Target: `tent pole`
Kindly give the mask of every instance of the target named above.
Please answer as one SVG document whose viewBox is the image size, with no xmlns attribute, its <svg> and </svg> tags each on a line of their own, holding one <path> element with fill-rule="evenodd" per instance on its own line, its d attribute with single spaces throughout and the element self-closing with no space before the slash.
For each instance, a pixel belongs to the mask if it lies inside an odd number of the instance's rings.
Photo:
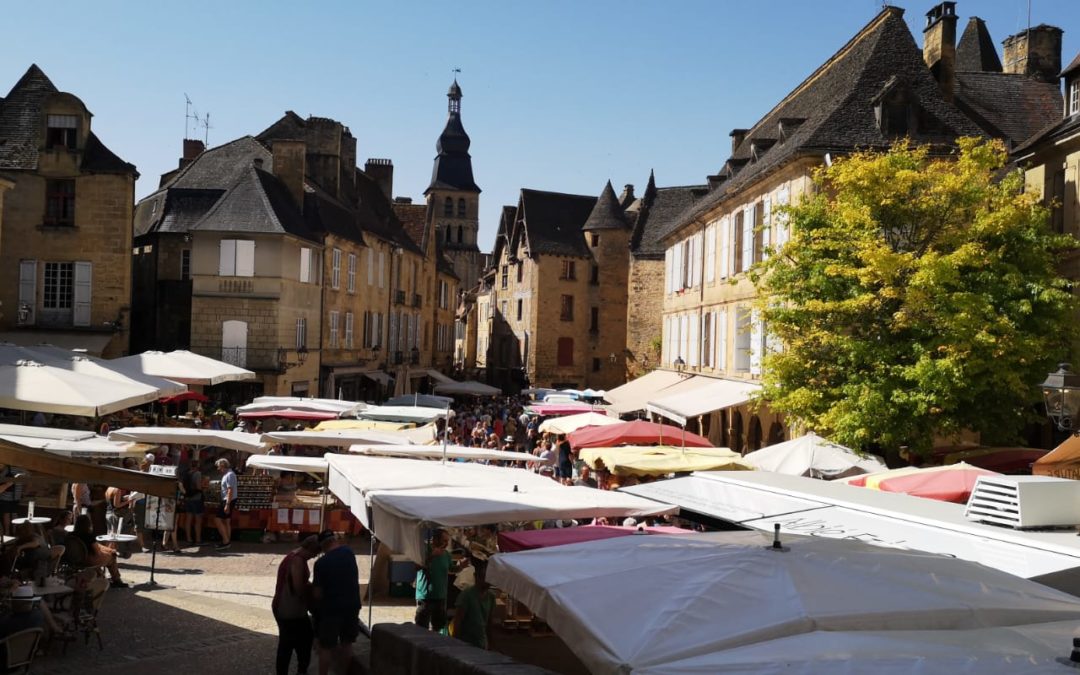
<svg viewBox="0 0 1080 675">
<path fill-rule="evenodd" d="M 448 401 L 446 408 L 446 416 L 444 419 L 444 427 L 442 435 L 443 436 L 442 451 L 442 464 L 445 465 L 446 461 L 447 450 L 448 428 L 450 416 L 450 404 Z M 437 421 L 436 423 L 436 429 L 437 427 Z"/>
<path fill-rule="evenodd" d="M 372 627 L 372 616 L 374 596 L 373 585 L 374 551 L 374 545 L 375 537 L 373 529 L 374 523 L 369 519 L 372 528 L 368 530 L 369 536 L 369 570 L 368 593 L 368 633 L 370 634 Z"/>
<path fill-rule="evenodd" d="M 324 523 L 327 500 L 328 485 L 326 483 L 326 479 L 324 479 L 322 489 L 322 498 L 320 512 L 320 521 L 319 528 L 320 532 L 326 528 Z"/>
</svg>

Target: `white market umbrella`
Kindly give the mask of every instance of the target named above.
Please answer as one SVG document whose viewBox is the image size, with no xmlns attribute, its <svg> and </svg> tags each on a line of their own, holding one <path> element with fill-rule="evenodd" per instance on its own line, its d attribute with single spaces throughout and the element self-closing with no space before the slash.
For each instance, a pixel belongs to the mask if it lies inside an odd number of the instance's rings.
<svg viewBox="0 0 1080 675">
<path fill-rule="evenodd" d="M 475 381 L 471 381 L 443 383 L 435 386 L 434 391 L 446 394 L 481 396 L 495 396 L 501 394 L 501 389 Z"/>
<path fill-rule="evenodd" d="M 448 417 L 446 410 L 421 406 L 369 406 L 356 414 L 359 419 L 390 421 L 417 422 L 425 424 L 440 418 Z"/>
<path fill-rule="evenodd" d="M 445 451 L 442 445 L 368 445 L 358 444 L 350 447 L 348 452 L 357 454 L 377 456 L 410 457 L 428 459 L 444 458 L 453 459 L 526 462 L 537 461 L 537 457 L 528 453 L 507 451 L 451 445 L 446 446 Z"/>
<path fill-rule="evenodd" d="M 165 398 L 183 393 L 189 390 L 187 386 L 175 381 L 139 372 L 134 370 L 126 372 L 110 366 L 111 361 L 76 354 L 72 354 L 68 359 L 49 362 L 59 367 L 64 368 L 76 373 L 122 382 L 132 382 L 153 387 L 158 390 L 158 398 Z"/>
<path fill-rule="evenodd" d="M 324 447 L 347 447 L 358 443 L 369 444 L 409 445 L 411 441 L 406 436 L 396 432 L 383 432 L 371 430 L 347 430 L 266 432 L 262 434 L 262 442 L 270 444 L 294 444 Z"/>
<path fill-rule="evenodd" d="M 772 445 L 745 455 L 743 459 L 757 469 L 790 475 L 832 479 L 887 470 L 885 464 L 877 457 L 870 455 L 860 455 L 851 449 L 827 440 L 811 432 L 798 438 Z"/>
<path fill-rule="evenodd" d="M 603 426 L 622 423 L 618 418 L 594 412 L 588 412 L 569 416 L 549 418 L 540 424 L 539 431 L 545 433 L 568 434 L 581 428 L 591 426 Z"/>
<path fill-rule="evenodd" d="M 20 361 L 13 365 L 0 365 L 0 408 L 91 417 L 97 417 L 154 401 L 159 396 L 156 388 L 134 382 L 125 382 L 86 375 L 32 361 Z"/>
<path fill-rule="evenodd" d="M 230 449 L 255 454 L 264 454 L 268 448 L 260 439 L 258 435 L 234 431 L 178 427 L 128 427 L 109 432 L 108 438 L 112 441 L 126 441 L 142 443 L 167 444 L 182 444 Z"/>
<path fill-rule="evenodd" d="M 190 385 L 215 385 L 225 382 L 251 380 L 257 378 L 254 372 L 220 361 L 184 350 L 170 352 L 150 351 L 110 360 L 106 363 L 117 365 L 123 371 L 132 368 L 142 373 L 172 380 Z"/>
<path fill-rule="evenodd" d="M 54 454 L 73 458 L 94 459 L 112 459 L 128 457 L 140 457 L 149 449 L 146 445 L 129 442 L 116 442 L 110 441 L 105 437 L 95 435 L 91 438 L 79 440 L 62 440 L 0 434 L 0 439 L 26 447 L 45 451 Z"/>
<path fill-rule="evenodd" d="M 742 533 L 716 533 L 687 538 L 658 535 L 619 538 L 494 556 L 489 565 L 488 579 L 540 615 L 594 674 L 725 673 L 726 655 L 821 632 L 867 635 L 881 632 L 939 634 L 952 631 L 958 640 L 970 631 L 1063 622 L 1080 629 L 1080 598 L 983 566 L 944 556 L 879 548 L 853 541 L 809 538 L 785 542 L 786 550 L 775 550 Z M 779 672 L 781 666 L 801 666 L 787 673 L 876 673 L 881 671 L 854 663 L 803 668 L 803 661 L 826 661 L 836 641 L 805 644 L 793 660 L 778 648 L 764 671 L 743 670 L 734 672 Z M 907 669 L 891 669 L 890 673 L 952 672 L 918 659 L 908 659 Z M 1057 655 L 1067 656 L 1072 641 L 1058 648 Z"/>
<path fill-rule="evenodd" d="M 303 410 L 307 411 L 335 413 L 341 416 L 350 416 L 368 406 L 361 402 L 354 402 L 337 399 L 289 397 L 261 396 L 256 398 L 250 403 L 236 409 L 237 414 L 278 410 Z"/>
</svg>

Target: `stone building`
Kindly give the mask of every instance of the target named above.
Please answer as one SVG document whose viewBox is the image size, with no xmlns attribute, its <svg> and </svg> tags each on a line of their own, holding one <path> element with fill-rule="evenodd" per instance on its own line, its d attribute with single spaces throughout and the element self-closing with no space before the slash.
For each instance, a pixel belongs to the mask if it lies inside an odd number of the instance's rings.
<svg viewBox="0 0 1080 675">
<path fill-rule="evenodd" d="M 527 386 L 605 389 L 621 384 L 626 379 L 623 365 L 626 331 L 626 288 L 630 226 L 609 182 L 599 198 L 523 189 L 510 227 L 500 227 L 493 256 L 494 283 L 490 301 L 491 327 L 486 360 L 489 381 L 509 392 Z"/>
<path fill-rule="evenodd" d="M 857 149 L 884 148 L 904 136 L 942 153 L 950 151 L 958 136 L 992 136 L 1015 146 L 1060 115 L 1060 96 L 1055 87 L 1027 73 L 1048 60 L 1023 55 L 1025 40 L 1007 39 L 1007 60 L 1013 65 L 999 73 L 982 21 L 971 22 L 957 46 L 955 2 L 943 2 L 928 12 L 922 51 L 916 44 L 898 7 L 885 7 L 873 20 L 750 128 L 731 131 L 732 153 L 718 174 L 709 178 L 710 191 L 676 218 L 660 236 L 665 250 L 665 278 L 661 360 L 664 367 L 710 377 L 715 408 L 688 421 L 716 442 L 743 451 L 783 438 L 786 429 L 767 408 L 756 412 L 738 402 L 746 397 L 723 397 L 725 385 L 738 392 L 762 376 L 762 354 L 778 346 L 770 343 L 767 330 L 750 306 L 755 294 L 748 270 L 787 238 L 786 224 L 776 208 L 794 202 L 812 188 L 811 175 L 829 157 Z M 1053 36 L 1053 30 L 1033 30 L 1031 45 Z M 668 388 L 656 400 L 679 393 Z"/>
<path fill-rule="evenodd" d="M 138 204 L 135 221 L 137 293 L 134 316 L 146 347 L 184 347 L 251 368 L 262 376 L 256 387 L 237 397 L 259 393 L 283 395 L 325 395 L 368 400 L 379 400 L 409 378 L 390 374 L 408 366 L 400 356 L 402 334 L 419 344 L 418 332 L 398 332 L 393 306 L 392 282 L 404 266 L 423 261 L 421 250 L 407 235 L 390 206 L 393 170 L 390 160 L 369 160 L 362 172 L 355 166 L 356 140 L 340 121 L 287 113 L 256 138 L 248 136 L 182 159 L 180 169 L 163 177 L 163 186 Z"/>
<path fill-rule="evenodd" d="M 27 344 L 47 342 L 112 357 L 128 351 L 131 284 L 132 213 L 136 168 L 111 152 L 91 130 L 91 113 L 76 95 L 58 90 L 41 69 L 33 64 L 0 102 L 0 194 L 2 200 L 0 248 L 0 339 Z"/>
</svg>

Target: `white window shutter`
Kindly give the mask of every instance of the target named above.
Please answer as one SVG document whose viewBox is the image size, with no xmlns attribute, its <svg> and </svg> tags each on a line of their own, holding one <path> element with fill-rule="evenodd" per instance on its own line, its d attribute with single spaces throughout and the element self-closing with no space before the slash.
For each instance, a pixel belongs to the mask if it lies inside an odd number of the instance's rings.
<svg viewBox="0 0 1080 675">
<path fill-rule="evenodd" d="M 662 350 L 661 357 L 662 364 L 666 364 L 670 363 L 671 331 L 671 316 L 665 316 L 663 320 L 661 343 Z"/>
<path fill-rule="evenodd" d="M 753 309 L 751 315 L 750 356 L 750 375 L 761 375 L 763 337 L 763 323 L 758 310 Z"/>
<path fill-rule="evenodd" d="M 696 287 L 701 285 L 702 277 L 702 271 L 703 235 L 699 232 L 693 236 L 691 248 L 692 264 L 692 280 L 691 287 Z"/>
<path fill-rule="evenodd" d="M 744 210 L 742 239 L 742 268 L 737 271 L 744 272 L 749 270 L 753 263 L 754 241 L 754 231 L 755 209 L 752 204 Z"/>
<path fill-rule="evenodd" d="M 728 314 L 725 308 L 716 313 L 718 326 L 716 332 L 717 353 L 716 366 L 718 370 L 726 370 L 727 366 L 726 360 L 727 352 L 727 316 Z"/>
<path fill-rule="evenodd" d="M 777 246 L 782 246 L 789 240 L 789 218 L 787 213 L 779 213 L 777 216 Z M 785 186 L 778 191 L 777 196 L 778 206 L 783 207 L 788 205 L 790 198 L 789 188 Z"/>
<path fill-rule="evenodd" d="M 766 195 L 763 201 L 763 226 L 762 239 L 763 245 L 762 256 L 762 260 L 766 260 L 770 254 L 768 250 L 771 245 L 771 196 Z"/>
<path fill-rule="evenodd" d="M 687 362 L 689 357 L 689 317 L 685 314 L 679 317 L 680 327 L 680 335 L 679 352 L 678 356 L 681 356 L 684 362 Z"/>
<path fill-rule="evenodd" d="M 374 257 L 374 250 L 368 247 L 367 252 L 367 284 L 370 286 L 374 285 L 374 266 L 375 262 Z"/>
<path fill-rule="evenodd" d="M 720 244 L 719 278 L 723 279 L 729 277 L 729 265 L 730 255 L 729 251 L 730 245 L 730 218 L 726 216 L 720 220 L 719 230 Z"/>
<path fill-rule="evenodd" d="M 669 294 L 673 292 L 673 285 L 672 281 L 674 274 L 673 266 L 674 262 L 673 249 L 669 247 L 665 252 L 665 293 Z"/>
<path fill-rule="evenodd" d="M 31 325 L 35 323 L 36 315 L 36 302 L 37 260 L 21 260 L 19 271 L 19 307 L 17 311 L 18 323 L 22 325 Z"/>
<path fill-rule="evenodd" d="M 380 289 L 385 287 L 385 253 L 380 250 L 378 260 L 378 286 Z"/>
<path fill-rule="evenodd" d="M 716 276 L 716 222 L 709 224 L 705 231 L 705 281 L 708 283 L 714 283 Z"/>
<path fill-rule="evenodd" d="M 682 281 L 684 277 L 683 270 L 683 245 L 681 241 L 674 246 L 674 267 L 673 288 L 676 292 L 682 289 L 683 285 Z"/>
<path fill-rule="evenodd" d="M 700 319 L 698 315 L 687 316 L 689 329 L 688 342 L 688 354 L 685 358 L 689 366 L 695 367 L 699 365 L 700 343 Z"/>
<path fill-rule="evenodd" d="M 311 249 L 304 247 L 300 248 L 300 262 L 299 281 L 303 283 L 307 283 L 311 281 L 312 277 L 311 262 Z"/>
<path fill-rule="evenodd" d="M 221 240 L 219 251 L 219 276 L 235 276 L 236 270 L 236 240 Z"/>
<path fill-rule="evenodd" d="M 92 267 L 92 262 L 74 262 L 73 308 L 73 325 L 78 326 L 91 326 Z"/>
<path fill-rule="evenodd" d="M 254 277 L 255 255 L 255 241 L 238 240 L 234 242 L 236 254 L 235 265 L 235 276 L 242 277 Z"/>
</svg>

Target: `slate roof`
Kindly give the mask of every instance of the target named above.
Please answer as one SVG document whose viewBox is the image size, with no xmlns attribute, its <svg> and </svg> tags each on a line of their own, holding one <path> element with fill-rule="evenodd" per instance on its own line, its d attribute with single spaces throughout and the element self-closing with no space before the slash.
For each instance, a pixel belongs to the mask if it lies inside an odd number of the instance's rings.
<svg viewBox="0 0 1080 675">
<path fill-rule="evenodd" d="M 17 170 L 34 170 L 38 169 L 39 149 L 43 144 L 42 110 L 49 98 L 61 93 L 37 65 L 32 64 L 7 95 L 0 100 L 0 169 Z M 104 173 L 137 174 L 134 165 L 124 161 L 108 149 L 92 131 L 88 131 L 83 150 L 80 170 L 91 173 Z"/>
<path fill-rule="evenodd" d="M 401 228 L 420 251 L 426 253 L 427 236 L 427 208 L 425 204 L 410 204 L 394 202 L 392 206 L 394 213 L 401 224 Z"/>
<path fill-rule="evenodd" d="M 310 228 L 286 187 L 272 174 L 250 165 L 238 179 L 192 229 L 204 231 L 244 233 L 248 234 L 265 233 L 288 234 L 318 242 L 320 237 Z"/>
<path fill-rule="evenodd" d="M 1059 84 L 1041 82 L 1021 74 L 1009 74 L 997 72 L 957 72 L 955 99 L 958 107 L 975 121 L 987 135 L 1003 139 L 1014 146 L 1024 142 L 1046 126 L 1048 121 L 1060 119 L 1063 105 Z"/>
<path fill-rule="evenodd" d="M 973 16 L 969 18 L 968 23 L 956 47 L 956 71 L 961 72 L 1002 72 L 1002 65 L 995 46 L 985 23 L 982 19 Z"/>
<path fill-rule="evenodd" d="M 628 226 L 624 210 L 614 192 L 610 179 L 606 184 L 590 215 L 582 227 L 582 231 L 592 231 L 610 229 L 626 229 Z"/>
<path fill-rule="evenodd" d="M 660 236 L 671 227 L 672 222 L 708 193 L 708 185 L 668 187 L 656 189 L 652 184 L 652 191 L 647 190 L 643 197 L 630 242 L 631 253 L 637 259 L 663 259 L 665 249 Z"/>
<path fill-rule="evenodd" d="M 510 238 L 513 234 L 517 211 L 517 207 L 512 205 L 504 205 L 500 212 L 500 219 L 497 228 L 492 252 L 489 259 L 490 265 L 496 265 L 504 248 L 509 246 Z"/>
<path fill-rule="evenodd" d="M 361 227 L 364 231 L 409 251 L 423 255 L 422 251 L 417 244 L 405 231 L 389 200 L 379 185 L 363 171 L 356 169 L 355 184 L 357 192 L 357 202 L 356 207 Z"/>
<path fill-rule="evenodd" d="M 273 157 L 269 149 L 249 134 L 234 140 L 204 151 L 193 161 L 181 170 L 164 187 L 169 188 L 200 189 L 221 189 L 236 182 L 245 171 L 254 164 L 255 160 L 262 160 L 264 168 L 272 168 Z"/>
<path fill-rule="evenodd" d="M 859 148 L 885 148 L 894 140 L 882 132 L 875 115 L 874 100 L 890 87 L 902 87 L 921 109 L 922 126 L 912 134 L 916 142 L 948 145 L 961 135 L 980 135 L 981 129 L 958 110 L 944 100 L 903 18 L 903 9 L 886 6 L 875 18 L 754 125 L 735 149 L 730 160 L 732 176 L 669 223 L 660 236 L 667 236 L 744 188 L 800 156 L 820 156 L 827 152 L 847 152 Z M 779 126 L 782 119 L 805 120 L 755 159 L 750 152 L 754 139 L 779 139 Z"/>
<path fill-rule="evenodd" d="M 431 182 L 427 190 L 440 189 L 451 189 L 478 193 L 482 192 L 474 180 L 469 152 L 471 141 L 463 126 L 459 111 L 451 109 L 446 125 L 436 144 L 437 155 L 434 162 Z M 460 99 L 461 91 L 455 81 L 448 95 Z"/>
<path fill-rule="evenodd" d="M 1079 52 L 1075 58 L 1064 68 L 1060 74 L 1061 77 L 1064 77 L 1072 73 L 1078 69 L 1080 69 L 1080 54 Z"/>
<path fill-rule="evenodd" d="M 511 236 L 511 248 L 523 236 L 531 255 L 551 255 L 573 257 L 587 257 L 591 255 L 582 232 L 582 227 L 589 217 L 597 202 L 597 197 L 525 189 L 521 189 L 516 226 Z"/>
</svg>

